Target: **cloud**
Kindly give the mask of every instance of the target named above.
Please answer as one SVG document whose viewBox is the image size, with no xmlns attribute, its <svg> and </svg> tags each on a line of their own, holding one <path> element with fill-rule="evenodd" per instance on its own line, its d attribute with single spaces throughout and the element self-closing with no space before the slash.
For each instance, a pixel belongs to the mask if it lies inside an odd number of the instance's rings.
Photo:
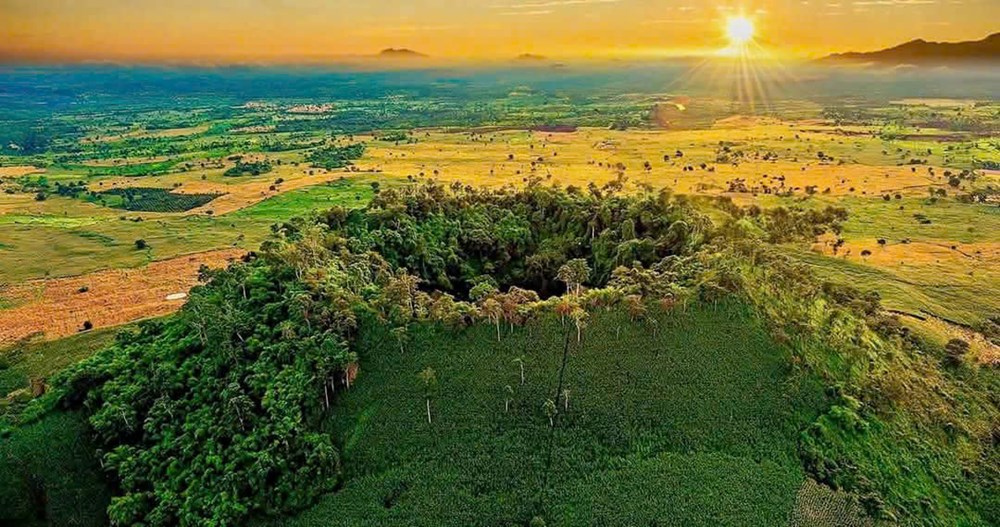
<svg viewBox="0 0 1000 527">
<path fill-rule="evenodd" d="M 608 4 L 621 2 L 623 0 L 550 0 L 546 1 L 521 3 L 504 5 L 497 5 L 491 6 L 495 9 L 509 9 L 513 10 L 528 9 L 533 9 L 580 5 Z"/>
<path fill-rule="evenodd" d="M 378 27 L 371 27 L 358 29 L 352 32 L 352 34 L 359 35 L 379 36 L 380 35 L 393 35 L 401 33 L 409 33 L 432 32 L 452 30 L 461 27 L 457 25 L 398 25 L 400 26 Z"/>
<path fill-rule="evenodd" d="M 692 19 L 665 19 L 647 20 L 640 23 L 644 26 L 655 25 L 695 25 L 708 23 L 707 19 Z"/>
<path fill-rule="evenodd" d="M 853 5 L 858 6 L 905 6 L 924 5 L 935 4 L 936 0 L 859 0 L 853 2 Z"/>
<path fill-rule="evenodd" d="M 538 16 L 551 14 L 554 11 L 550 10 L 537 10 L 533 11 L 511 11 L 499 13 L 500 16 Z"/>
</svg>

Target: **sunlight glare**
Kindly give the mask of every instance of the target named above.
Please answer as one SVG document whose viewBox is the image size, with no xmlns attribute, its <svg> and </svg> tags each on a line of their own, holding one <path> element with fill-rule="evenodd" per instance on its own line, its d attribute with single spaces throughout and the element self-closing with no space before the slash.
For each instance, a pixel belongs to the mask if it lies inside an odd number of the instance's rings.
<svg viewBox="0 0 1000 527">
<path fill-rule="evenodd" d="M 754 37 L 754 26 L 752 21 L 745 17 L 740 16 L 736 17 L 732 17 L 727 20 L 726 32 L 732 46 L 741 46 L 746 44 Z"/>
</svg>

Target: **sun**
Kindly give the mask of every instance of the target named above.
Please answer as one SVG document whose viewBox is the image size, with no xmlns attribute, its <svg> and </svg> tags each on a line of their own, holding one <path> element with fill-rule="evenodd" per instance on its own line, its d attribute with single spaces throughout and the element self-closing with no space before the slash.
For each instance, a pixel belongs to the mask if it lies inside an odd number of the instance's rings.
<svg viewBox="0 0 1000 527">
<path fill-rule="evenodd" d="M 748 18 L 741 16 L 729 17 L 726 22 L 726 33 L 731 45 L 735 47 L 744 46 L 753 39 L 755 31 L 753 22 Z"/>
</svg>

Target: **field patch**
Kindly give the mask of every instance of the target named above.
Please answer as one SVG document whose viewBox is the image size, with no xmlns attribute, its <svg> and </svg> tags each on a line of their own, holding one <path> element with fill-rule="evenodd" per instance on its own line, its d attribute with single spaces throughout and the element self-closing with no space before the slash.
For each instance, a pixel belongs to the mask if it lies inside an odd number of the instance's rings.
<svg viewBox="0 0 1000 527">
<path fill-rule="evenodd" d="M 631 182 L 646 184 L 688 194 L 744 194 L 748 196 L 787 194 L 802 197 L 813 194 L 839 197 L 926 196 L 928 187 L 948 187 L 943 168 L 932 165 L 907 166 L 897 152 L 871 137 L 850 138 L 828 131 L 803 131 L 793 124 L 769 120 L 744 128 L 732 128 L 745 120 L 738 120 L 716 129 L 669 131 L 620 131 L 586 128 L 567 133 L 508 131 L 466 134 L 431 132 L 414 134 L 415 142 L 397 145 L 370 144 L 357 166 L 398 177 L 427 178 L 480 186 L 522 185 L 532 178 L 585 188 L 591 182 L 599 185 L 625 177 Z"/>
<path fill-rule="evenodd" d="M 201 134 L 206 132 L 212 127 L 208 124 L 194 126 L 149 130 L 144 129 L 115 134 L 82 138 L 80 142 L 84 144 L 107 142 L 115 142 L 127 139 L 158 138 L 175 138 Z"/>
<path fill-rule="evenodd" d="M 12 177 L 18 177 L 32 174 L 45 172 L 46 169 L 28 165 L 20 165 L 18 166 L 0 166 L 0 178 Z"/>
<path fill-rule="evenodd" d="M 93 328 L 104 328 L 142 319 L 169 314 L 180 308 L 183 301 L 167 300 L 168 295 L 187 291 L 197 283 L 198 270 L 202 264 L 218 269 L 245 252 L 236 248 L 195 254 L 151 263 L 147 266 L 135 269 L 112 269 L 74 277 L 46 280 L 36 280 L 12 286 L 4 292 L 4 297 L 13 303 L 14 307 L 0 311 L 0 347 L 41 332 L 46 340 L 77 334 L 83 329 L 88 321 Z"/>
<path fill-rule="evenodd" d="M 192 193 L 179 193 L 160 188 L 134 187 L 110 189 L 97 194 L 105 205 L 115 208 L 120 208 L 131 211 L 156 212 L 183 212 L 203 206 L 223 194 L 217 193 L 198 194 Z"/>
</svg>

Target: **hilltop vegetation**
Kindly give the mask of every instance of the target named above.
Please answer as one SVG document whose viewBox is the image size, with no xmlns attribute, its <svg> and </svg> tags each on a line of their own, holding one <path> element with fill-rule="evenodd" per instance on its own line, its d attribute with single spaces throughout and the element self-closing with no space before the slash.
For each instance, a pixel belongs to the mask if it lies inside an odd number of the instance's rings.
<svg viewBox="0 0 1000 527">
<path fill-rule="evenodd" d="M 816 280 L 806 268 L 775 254 L 764 241 L 801 240 L 841 228 L 842 210 L 727 208 L 726 217 L 711 222 L 686 199 L 662 192 L 621 193 L 619 184 L 561 189 L 535 183 L 522 190 L 426 185 L 380 190 L 364 209 L 337 208 L 278 226 L 260 250 L 224 271 L 207 272 L 178 316 L 123 333 L 115 344 L 54 379 L 53 390 L 11 418 L 18 424 L 8 435 L 70 409 L 85 414 L 113 495 L 107 514 L 115 524 L 242 523 L 253 517 L 289 515 L 319 501 L 315 509 L 281 524 L 377 524 L 407 518 L 416 524 L 639 523 L 773 524 L 832 509 L 910 525 L 988 525 L 997 521 L 995 427 L 997 371 L 968 361 L 960 348 L 935 349 L 918 340 L 879 307 L 877 296 Z M 29 478 L 6 487 L 4 499 L 22 503 L 32 495 Z M 641 493 L 648 483 L 668 490 Z"/>
</svg>

